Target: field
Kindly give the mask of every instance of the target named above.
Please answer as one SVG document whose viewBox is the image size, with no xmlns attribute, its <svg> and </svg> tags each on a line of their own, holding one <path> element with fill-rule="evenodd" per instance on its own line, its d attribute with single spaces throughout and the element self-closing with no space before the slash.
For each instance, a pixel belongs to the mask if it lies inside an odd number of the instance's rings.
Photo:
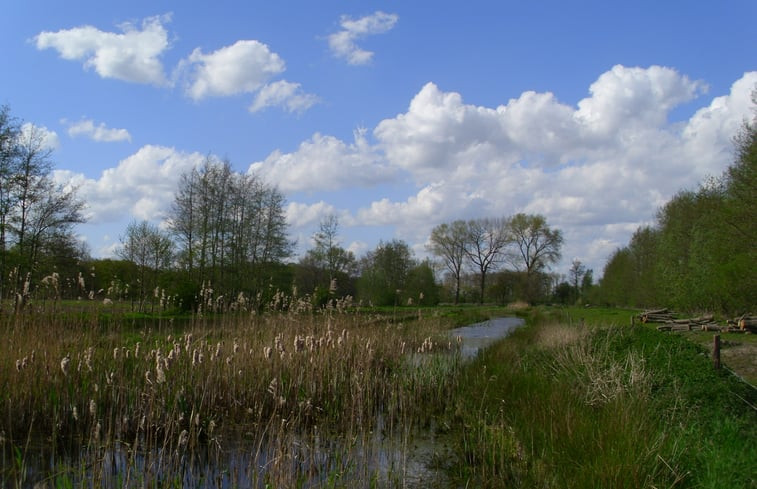
<svg viewBox="0 0 757 489">
<path fill-rule="evenodd" d="M 181 317 L 135 318 L 122 309 L 87 303 L 37 305 L 22 314 L 0 317 L 5 339 L 0 345 L 0 487 L 409 487 L 683 487 L 754 487 L 757 456 L 752 441 L 757 437 L 754 390 L 725 371 L 714 371 L 704 349 L 680 336 L 660 333 L 649 327 L 630 327 L 630 310 L 467 307 L 360 309 L 344 303 L 316 312 L 307 304 L 283 299 L 276 310 Z M 517 313 L 529 323 L 470 362 L 462 362 L 450 327 Z"/>
</svg>

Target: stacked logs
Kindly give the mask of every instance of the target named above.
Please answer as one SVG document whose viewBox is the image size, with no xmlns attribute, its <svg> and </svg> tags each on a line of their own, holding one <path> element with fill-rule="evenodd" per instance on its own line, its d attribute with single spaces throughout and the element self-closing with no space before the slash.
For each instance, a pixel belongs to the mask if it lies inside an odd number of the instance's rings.
<svg viewBox="0 0 757 489">
<path fill-rule="evenodd" d="M 753 316 L 745 314 L 737 318 L 728 321 L 728 326 L 735 328 L 743 332 L 757 333 L 757 316 Z"/>
<path fill-rule="evenodd" d="M 660 331 L 705 331 L 720 332 L 743 333 L 757 333 L 757 316 L 747 315 L 743 315 L 737 318 L 728 320 L 725 326 L 721 325 L 714 321 L 714 316 L 710 314 L 699 317 L 676 319 L 674 313 L 665 308 L 645 311 L 638 315 L 639 320 L 643 323 L 664 323 L 655 328 Z"/>
<path fill-rule="evenodd" d="M 673 313 L 666 308 L 662 308 L 664 309 L 649 310 L 642 312 L 639 316 L 640 321 L 643 323 L 647 323 L 666 322 L 674 319 Z"/>
</svg>

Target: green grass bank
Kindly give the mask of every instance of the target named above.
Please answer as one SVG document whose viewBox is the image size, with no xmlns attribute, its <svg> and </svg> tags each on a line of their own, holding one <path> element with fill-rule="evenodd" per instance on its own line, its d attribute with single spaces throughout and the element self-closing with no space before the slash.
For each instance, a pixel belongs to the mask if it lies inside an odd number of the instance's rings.
<svg viewBox="0 0 757 489">
<path fill-rule="evenodd" d="M 519 313 L 527 318 L 527 325 L 487 350 L 463 369 L 455 398 L 446 411 L 441 425 L 447 429 L 452 453 L 439 456 L 437 462 L 459 487 L 664 488 L 757 488 L 757 391 L 725 369 L 715 370 L 707 350 L 682 336 L 658 332 L 652 326 L 630 326 L 631 310 L 577 309 L 532 309 Z"/>
</svg>

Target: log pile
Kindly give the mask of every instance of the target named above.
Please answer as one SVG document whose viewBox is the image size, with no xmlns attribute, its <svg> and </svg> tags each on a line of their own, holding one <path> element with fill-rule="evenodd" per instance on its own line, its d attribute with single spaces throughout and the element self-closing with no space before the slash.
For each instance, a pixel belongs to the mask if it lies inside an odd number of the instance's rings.
<svg viewBox="0 0 757 489">
<path fill-rule="evenodd" d="M 757 316 L 747 315 L 743 315 L 737 318 L 728 320 L 726 325 L 719 324 L 715 321 L 714 316 L 710 314 L 698 317 L 676 319 L 673 312 L 667 309 L 646 310 L 639 314 L 638 318 L 643 323 L 663 323 L 655 328 L 659 331 L 669 331 L 673 332 L 686 331 L 724 332 L 731 333 L 757 333 Z"/>
<path fill-rule="evenodd" d="M 640 321 L 643 323 L 663 323 L 674 319 L 673 313 L 666 308 L 663 309 L 649 310 L 642 312 L 639 316 Z"/>
<path fill-rule="evenodd" d="M 753 316 L 745 314 L 737 318 L 728 321 L 728 325 L 741 331 L 746 332 L 757 333 L 757 316 Z"/>
</svg>

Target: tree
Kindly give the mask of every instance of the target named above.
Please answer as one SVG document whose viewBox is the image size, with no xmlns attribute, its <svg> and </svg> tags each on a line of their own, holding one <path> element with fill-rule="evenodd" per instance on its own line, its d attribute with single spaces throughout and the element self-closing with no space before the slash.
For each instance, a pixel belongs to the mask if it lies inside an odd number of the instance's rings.
<svg viewBox="0 0 757 489">
<path fill-rule="evenodd" d="M 70 241 L 73 225 L 84 221 L 82 214 L 83 203 L 76 198 L 76 188 L 56 186 L 50 176 L 53 166 L 51 157 L 52 150 L 46 141 L 46 132 L 32 124 L 19 125 L 18 121 L 11 116 L 7 105 L 0 108 L 0 297 L 4 297 L 3 282 L 7 276 L 8 259 L 11 254 L 15 261 L 15 288 L 21 291 L 21 281 L 31 282 L 35 278 L 41 251 L 49 248 L 52 243 Z M 22 293 L 15 298 L 23 300 L 30 289 L 24 287 Z M 59 250 L 72 248 L 64 247 Z"/>
<path fill-rule="evenodd" d="M 458 305 L 460 294 L 460 282 L 464 261 L 466 258 L 466 249 L 468 233 L 468 229 L 466 223 L 461 219 L 450 224 L 444 223 L 434 228 L 431 233 L 428 249 L 439 258 L 449 271 L 454 281 L 454 303 Z"/>
<path fill-rule="evenodd" d="M 139 301 L 138 310 L 143 311 L 147 296 L 158 284 L 157 278 L 159 272 L 168 268 L 171 264 L 174 255 L 173 244 L 168 233 L 161 230 L 155 225 L 145 221 L 138 222 L 134 221 L 128 225 L 124 235 L 121 239 L 121 246 L 117 251 L 117 255 L 125 260 L 133 262 L 138 268 L 137 288 Z"/>
<path fill-rule="evenodd" d="M 569 271 L 569 277 L 570 283 L 573 289 L 573 298 L 574 302 L 578 300 L 581 295 L 581 285 L 584 277 L 586 273 L 586 268 L 579 259 L 575 258 L 572 262 Z"/>
<path fill-rule="evenodd" d="M 361 273 L 358 282 L 358 294 L 360 298 L 368 301 L 377 306 L 388 305 L 399 305 L 402 301 L 402 296 L 406 293 L 405 289 L 409 272 L 416 264 L 409 247 L 404 241 L 394 240 L 387 243 L 381 241 L 376 249 L 366 254 L 360 262 Z"/>
<path fill-rule="evenodd" d="M 409 269 L 407 276 L 404 291 L 402 299 L 405 304 L 411 305 L 415 304 L 420 305 L 436 305 L 439 301 L 439 288 L 435 280 L 433 267 L 428 261 L 424 261 Z"/>
<path fill-rule="evenodd" d="M 489 271 L 495 269 L 503 259 L 503 251 L 508 242 L 508 237 L 505 225 L 505 220 L 485 218 L 468 221 L 467 226 L 465 254 L 479 273 L 480 297 L 480 303 L 484 302 L 485 292 L 486 276 Z"/>
<path fill-rule="evenodd" d="M 179 263 L 186 275 L 189 287 L 199 288 L 201 284 L 212 284 L 214 289 L 229 297 L 236 297 L 239 292 L 252 292 L 254 288 L 260 289 L 269 278 L 270 264 L 279 263 L 291 254 L 293 245 L 288 239 L 284 197 L 277 189 L 265 184 L 258 176 L 233 172 L 230 163 L 208 156 L 202 166 L 182 175 L 169 216 L 169 228 L 179 243 Z"/>
<path fill-rule="evenodd" d="M 18 160 L 18 135 L 20 131 L 19 125 L 16 119 L 12 117 L 8 106 L 1 106 L 0 111 L 0 300 L 4 297 L 4 285 L 6 274 L 8 232 L 8 227 L 12 210 L 14 206 L 14 186 Z"/>
<path fill-rule="evenodd" d="M 341 247 L 338 240 L 338 233 L 339 225 L 338 218 L 332 214 L 323 218 L 320 223 L 319 230 L 313 235 L 314 247 L 306 252 L 300 262 L 301 272 L 299 276 L 300 285 L 305 286 L 305 290 L 313 291 L 318 305 L 324 305 L 333 294 L 351 289 L 349 284 L 357 269 L 357 261 L 353 253 Z"/>
<path fill-rule="evenodd" d="M 560 229 L 551 229 L 542 215 L 528 215 L 520 213 L 509 218 L 506 225 L 508 240 L 514 247 L 514 251 L 508 257 L 515 268 L 526 273 L 527 300 L 532 303 L 536 297 L 536 274 L 543 271 L 560 259 L 563 239 Z"/>
</svg>

